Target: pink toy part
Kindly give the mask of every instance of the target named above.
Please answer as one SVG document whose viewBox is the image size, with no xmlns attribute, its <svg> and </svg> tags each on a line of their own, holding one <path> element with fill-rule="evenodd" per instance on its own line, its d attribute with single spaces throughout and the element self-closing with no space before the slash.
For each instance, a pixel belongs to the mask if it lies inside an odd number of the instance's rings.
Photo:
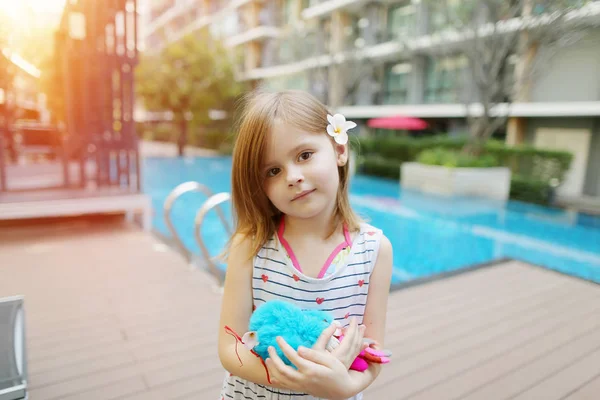
<svg viewBox="0 0 600 400">
<path fill-rule="evenodd" d="M 390 352 L 384 351 L 379 351 L 371 348 L 367 348 L 359 354 L 368 361 L 382 364 L 386 364 L 390 362 L 390 357 L 389 359 Z"/>
<path fill-rule="evenodd" d="M 359 356 L 353 361 L 353 362 L 350 367 L 351 370 L 356 370 L 354 371 L 362 372 L 368 369 L 368 365 L 367 361 Z"/>
<path fill-rule="evenodd" d="M 362 372 L 368 369 L 368 364 L 369 362 L 382 364 L 386 364 L 390 362 L 391 352 L 387 350 L 377 350 L 370 347 L 366 347 L 363 351 L 361 351 L 357 357 L 353 362 L 350 367 L 350 369 L 355 371 Z M 364 343 L 370 345 L 375 343 L 373 340 L 365 338 Z M 339 334 L 338 340 L 341 342 L 345 336 Z"/>
<path fill-rule="evenodd" d="M 391 352 L 386 350 L 378 350 L 368 347 L 364 349 L 364 351 L 372 356 L 379 357 L 384 357 L 388 358 L 391 357 Z"/>
</svg>

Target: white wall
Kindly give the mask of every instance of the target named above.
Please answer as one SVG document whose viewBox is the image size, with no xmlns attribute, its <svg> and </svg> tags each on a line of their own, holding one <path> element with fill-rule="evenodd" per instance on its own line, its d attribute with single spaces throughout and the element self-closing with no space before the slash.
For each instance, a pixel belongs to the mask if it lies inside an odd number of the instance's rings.
<svg viewBox="0 0 600 400">
<path fill-rule="evenodd" d="M 588 156 L 591 139 L 591 131 L 587 129 L 546 128 L 545 128 L 539 128 L 535 134 L 534 144 L 537 148 L 568 151 L 573 154 L 573 159 L 569 170 L 566 175 L 565 179 L 558 191 L 558 195 L 573 197 L 581 196 L 583 192 L 588 162 Z"/>
<path fill-rule="evenodd" d="M 600 30 L 597 30 L 578 42 L 574 46 L 562 48 L 550 61 L 547 65 L 540 66 L 538 76 L 532 88 L 530 100 L 534 102 L 575 101 L 600 101 Z"/>
</svg>

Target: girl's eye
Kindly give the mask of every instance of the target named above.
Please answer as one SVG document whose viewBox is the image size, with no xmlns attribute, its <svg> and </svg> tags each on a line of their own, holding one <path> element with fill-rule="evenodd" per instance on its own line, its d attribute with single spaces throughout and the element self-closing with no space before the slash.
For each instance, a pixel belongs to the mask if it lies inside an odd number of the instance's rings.
<svg viewBox="0 0 600 400">
<path fill-rule="evenodd" d="M 299 159 L 301 161 L 305 161 L 311 158 L 313 153 L 314 152 L 307 151 L 300 154 Z"/>
<path fill-rule="evenodd" d="M 273 177 L 277 175 L 280 171 L 280 169 L 278 168 L 272 168 L 267 171 L 267 177 Z"/>
</svg>

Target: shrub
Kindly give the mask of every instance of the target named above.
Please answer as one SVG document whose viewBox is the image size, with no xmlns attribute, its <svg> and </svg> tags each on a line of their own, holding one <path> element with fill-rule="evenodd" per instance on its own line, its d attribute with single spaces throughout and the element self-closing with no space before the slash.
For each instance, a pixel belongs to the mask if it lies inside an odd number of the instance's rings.
<svg viewBox="0 0 600 400">
<path fill-rule="evenodd" d="M 492 155 L 497 161 L 497 165 L 507 166 L 511 169 L 512 173 L 540 181 L 548 181 L 554 178 L 562 182 L 572 160 L 572 154 L 562 151 L 541 150 L 528 145 L 508 146 L 503 142 L 491 140 L 485 145 L 481 163 L 485 165 L 492 163 L 491 158 L 484 158 Z M 421 152 L 437 148 L 442 148 L 448 150 L 460 150 L 466 142 L 466 137 L 457 137 L 441 135 L 426 138 L 396 137 L 380 137 L 358 138 L 358 152 L 365 157 L 377 156 L 403 163 L 417 160 Z M 425 159 L 435 158 L 429 153 Z M 478 162 L 464 161 L 471 165 Z"/>
<path fill-rule="evenodd" d="M 453 167 L 482 167 L 505 166 L 510 168 L 513 176 L 510 195 L 512 199 L 541 204 L 547 204 L 551 200 L 552 192 L 550 181 L 555 180 L 562 182 L 574 156 L 568 152 L 537 149 L 529 145 L 508 146 L 503 142 L 493 140 L 486 143 L 482 155 L 478 157 L 470 157 L 460 154 L 460 150 L 466 142 L 466 137 L 454 137 L 441 135 L 432 137 L 418 139 L 407 137 L 379 137 L 357 138 L 359 158 L 358 171 L 365 174 L 397 179 L 400 175 L 400 165 L 405 162 L 418 161 L 425 164 Z"/>
<path fill-rule="evenodd" d="M 359 157 L 357 170 L 365 174 L 395 179 L 400 179 L 400 163 L 394 160 L 391 160 L 376 156 L 372 156 L 368 157 Z"/>
<path fill-rule="evenodd" d="M 460 153 L 458 150 L 450 150 L 438 147 L 421 152 L 417 159 L 418 162 L 429 165 L 437 165 L 454 168 L 456 167 L 477 168 L 495 167 L 499 165 L 498 161 L 495 156 L 488 154 L 478 157 L 473 156 Z"/>
<path fill-rule="evenodd" d="M 514 175 L 511 180 L 510 197 L 511 199 L 515 200 L 546 205 L 550 202 L 552 192 L 552 188 L 548 182 L 533 179 L 524 177 L 518 175 Z"/>
</svg>

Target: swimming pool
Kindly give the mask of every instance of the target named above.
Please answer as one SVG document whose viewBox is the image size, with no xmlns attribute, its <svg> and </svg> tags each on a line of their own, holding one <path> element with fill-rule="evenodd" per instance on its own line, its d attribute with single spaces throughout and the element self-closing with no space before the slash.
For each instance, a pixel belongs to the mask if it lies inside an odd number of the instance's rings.
<svg viewBox="0 0 600 400">
<path fill-rule="evenodd" d="M 353 178 L 351 185 L 351 202 L 358 213 L 384 232 L 394 246 L 394 261 L 393 282 L 398 283 L 508 257 L 529 262 L 600 283 L 600 218 L 512 201 L 504 204 L 483 200 L 463 198 L 444 198 L 403 190 L 397 182 L 358 175 Z M 230 191 L 230 175 L 231 159 L 227 157 L 198 158 L 149 158 L 144 161 L 144 191 L 151 196 L 154 209 L 153 228 L 165 236 L 171 236 L 162 218 L 163 202 L 172 189 L 182 182 L 197 181 L 209 187 L 215 192 Z M 199 193 L 188 193 L 181 197 L 172 209 L 172 219 L 186 246 L 199 255 L 199 250 L 193 236 L 194 216 L 205 198 Z M 212 254 L 220 253 L 227 234 L 212 211 L 207 217 L 201 233 Z M 231 218 L 231 211 L 228 205 L 225 210 L 227 218 Z"/>
</svg>

